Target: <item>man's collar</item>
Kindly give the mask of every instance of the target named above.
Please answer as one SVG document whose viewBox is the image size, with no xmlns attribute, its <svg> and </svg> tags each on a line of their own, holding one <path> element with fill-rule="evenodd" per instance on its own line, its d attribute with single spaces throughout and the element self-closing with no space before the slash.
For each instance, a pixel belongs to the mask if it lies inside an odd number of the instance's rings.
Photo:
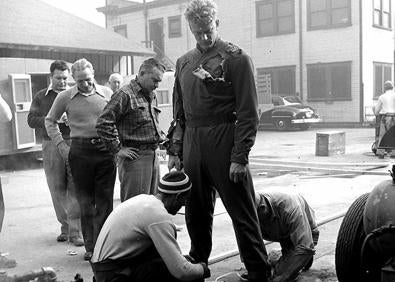
<svg viewBox="0 0 395 282">
<path fill-rule="evenodd" d="M 66 86 L 66 89 L 61 91 L 58 91 L 58 92 L 53 89 L 52 86 L 52 82 L 48 87 L 44 95 L 45 96 L 47 96 L 51 90 L 57 93 L 59 93 L 64 91 L 70 88 L 68 86 Z"/>
<path fill-rule="evenodd" d="M 84 94 L 80 92 L 77 86 L 78 85 L 76 85 L 71 88 L 70 87 L 71 94 L 70 99 L 73 99 L 79 92 L 81 95 L 85 95 Z M 106 97 L 102 89 L 99 87 L 94 83 L 94 92 L 98 94 L 104 98 Z"/>
<path fill-rule="evenodd" d="M 220 38 L 218 35 L 217 37 L 213 45 L 214 46 L 212 46 L 205 50 L 202 49 L 198 43 L 196 43 L 196 49 L 197 49 L 202 53 L 206 53 L 215 48 L 217 44 L 220 40 Z"/>
<path fill-rule="evenodd" d="M 141 86 L 137 81 L 137 76 L 136 78 L 131 80 L 130 83 L 132 88 L 136 90 L 138 92 L 142 92 L 143 90 Z"/>
</svg>

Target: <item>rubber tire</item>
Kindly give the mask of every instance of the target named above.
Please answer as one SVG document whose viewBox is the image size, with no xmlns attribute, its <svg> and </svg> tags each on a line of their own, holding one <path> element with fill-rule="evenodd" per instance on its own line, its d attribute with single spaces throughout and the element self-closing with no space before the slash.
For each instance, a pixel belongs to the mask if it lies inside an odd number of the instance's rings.
<svg viewBox="0 0 395 282">
<path fill-rule="evenodd" d="M 372 146 L 371 147 L 372 152 L 376 155 L 377 155 L 377 149 L 376 142 L 373 142 Z"/>
<path fill-rule="evenodd" d="M 363 227 L 363 219 L 364 209 L 369 193 L 365 193 L 359 197 L 352 203 L 345 216 L 341 224 L 338 235 L 335 252 L 335 263 L 337 276 L 339 282 L 360 282 L 360 255 L 363 242 L 366 236 Z"/>
<path fill-rule="evenodd" d="M 277 119 L 273 121 L 275 128 L 280 131 L 284 131 L 290 128 L 290 121 L 285 119 Z"/>
</svg>

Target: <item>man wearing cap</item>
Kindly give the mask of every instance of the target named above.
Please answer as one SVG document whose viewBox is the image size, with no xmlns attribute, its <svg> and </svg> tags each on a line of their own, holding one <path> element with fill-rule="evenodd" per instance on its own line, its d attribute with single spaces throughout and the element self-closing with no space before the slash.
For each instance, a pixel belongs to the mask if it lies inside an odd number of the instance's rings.
<svg viewBox="0 0 395 282">
<path fill-rule="evenodd" d="M 93 270 L 96 282 L 119 281 L 132 281 L 136 282 L 143 281 L 187 281 L 202 280 L 211 275 L 206 263 L 191 263 L 182 254 L 176 240 L 176 229 L 171 216 L 176 214 L 183 205 L 192 185 L 187 175 L 178 171 L 174 171 L 165 175 L 159 182 L 157 195 L 140 194 L 125 201 L 115 208 L 106 221 L 102 228 L 96 243 L 91 261 L 91 265 Z"/>
<path fill-rule="evenodd" d="M 380 148 L 381 141 L 388 130 L 395 125 L 395 94 L 393 90 L 393 85 L 391 81 L 386 81 L 384 84 L 384 93 L 379 97 L 376 105 L 374 108 L 374 113 L 378 119 L 381 115 L 380 127 L 377 146 L 380 149 L 377 149 L 377 154 L 379 158 L 384 158 L 385 154 L 385 149 Z"/>
</svg>

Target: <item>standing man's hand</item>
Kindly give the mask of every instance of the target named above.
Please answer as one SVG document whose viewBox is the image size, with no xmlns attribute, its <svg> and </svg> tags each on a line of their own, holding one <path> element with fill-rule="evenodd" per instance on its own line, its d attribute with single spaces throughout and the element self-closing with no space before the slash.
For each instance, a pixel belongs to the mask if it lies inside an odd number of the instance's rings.
<svg viewBox="0 0 395 282">
<path fill-rule="evenodd" d="M 138 159 L 139 157 L 138 151 L 140 151 L 136 148 L 130 147 L 121 147 L 120 151 L 118 153 L 118 157 L 131 159 L 132 160 Z"/>
<path fill-rule="evenodd" d="M 64 160 L 64 161 L 68 162 L 68 158 L 70 150 L 70 146 L 64 141 L 63 141 L 57 145 L 58 149 L 58 150 L 60 154 Z"/>
<path fill-rule="evenodd" d="M 243 164 L 232 162 L 230 166 L 229 174 L 230 180 L 236 183 L 241 182 L 243 181 L 247 174 L 247 168 L 245 164 Z"/>
<path fill-rule="evenodd" d="M 181 162 L 179 157 L 178 156 L 170 155 L 169 154 L 168 167 L 169 171 L 174 167 L 178 171 L 182 170 L 181 169 Z"/>
</svg>

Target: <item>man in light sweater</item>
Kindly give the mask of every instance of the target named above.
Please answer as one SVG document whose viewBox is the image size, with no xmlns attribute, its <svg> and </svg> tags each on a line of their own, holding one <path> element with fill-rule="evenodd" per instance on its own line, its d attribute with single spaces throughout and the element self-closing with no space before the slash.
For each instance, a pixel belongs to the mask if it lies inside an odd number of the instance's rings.
<svg viewBox="0 0 395 282">
<path fill-rule="evenodd" d="M 192 185 L 187 175 L 179 171 L 174 171 L 165 175 L 160 181 L 158 187 L 158 192 L 155 196 L 143 194 L 130 198 L 116 207 L 105 222 L 97 240 L 91 262 L 96 282 L 123 281 L 144 282 L 153 281 L 171 282 L 182 281 L 201 281 L 210 276 L 210 272 L 205 263 L 192 263 L 182 255 L 176 240 L 176 229 L 171 216 L 176 214 L 183 205 Z"/>
<path fill-rule="evenodd" d="M 81 224 L 86 252 L 84 256 L 84 260 L 90 260 L 96 239 L 107 217 L 111 213 L 113 206 L 113 195 L 116 173 L 116 167 L 114 157 L 107 149 L 97 134 L 95 126 L 97 119 L 112 95 L 112 91 L 108 88 L 96 84 L 94 80 L 94 70 L 91 63 L 85 59 L 80 59 L 73 64 L 71 69 L 73 78 L 76 82 L 75 86 L 58 94 L 45 120 L 45 124 L 48 135 L 58 147 L 60 153 L 64 159 L 68 158 L 76 190 L 76 194 L 81 210 Z M 64 141 L 57 123 L 65 112 L 67 115 L 70 129 L 71 147 Z"/>
</svg>

